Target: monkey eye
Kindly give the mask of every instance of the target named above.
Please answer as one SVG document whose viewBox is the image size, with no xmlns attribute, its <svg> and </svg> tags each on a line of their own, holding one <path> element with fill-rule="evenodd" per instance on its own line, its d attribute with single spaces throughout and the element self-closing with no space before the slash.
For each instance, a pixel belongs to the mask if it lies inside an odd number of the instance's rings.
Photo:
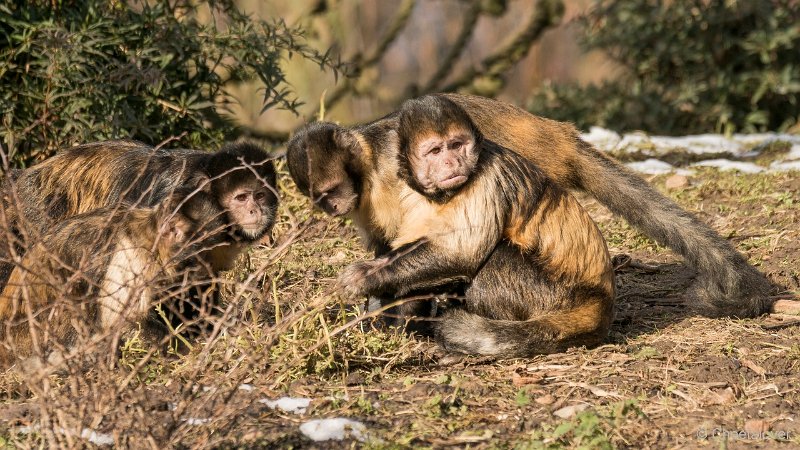
<svg viewBox="0 0 800 450">
<path fill-rule="evenodd" d="M 328 196 L 332 195 L 339 189 L 340 185 L 337 184 L 324 191 L 322 194 L 324 196 Z"/>
<path fill-rule="evenodd" d="M 450 143 L 448 148 L 451 150 L 456 150 L 461 148 L 464 142 L 457 140 Z"/>
<path fill-rule="evenodd" d="M 319 203 L 327 197 L 332 196 L 339 187 L 339 185 L 337 184 L 325 190 L 318 192 L 318 193 L 313 199 L 314 203 Z"/>
<path fill-rule="evenodd" d="M 240 193 L 234 197 L 236 201 L 241 202 L 243 202 L 247 200 L 248 196 L 248 194 L 246 193 Z"/>
<path fill-rule="evenodd" d="M 254 198 L 259 201 L 264 199 L 266 197 L 266 193 L 264 192 L 259 192 L 255 194 Z"/>
<path fill-rule="evenodd" d="M 428 154 L 437 155 L 441 152 L 441 146 L 435 146 L 429 150 Z"/>
</svg>

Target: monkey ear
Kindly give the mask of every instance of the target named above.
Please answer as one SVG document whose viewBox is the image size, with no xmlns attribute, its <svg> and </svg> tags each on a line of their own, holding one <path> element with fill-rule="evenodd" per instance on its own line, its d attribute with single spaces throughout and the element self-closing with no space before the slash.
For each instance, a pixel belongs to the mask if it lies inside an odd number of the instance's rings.
<svg viewBox="0 0 800 450">
<path fill-rule="evenodd" d="M 360 157 L 363 153 L 363 149 L 354 132 L 345 128 L 339 127 L 334 131 L 333 136 L 334 141 L 337 147 L 344 149 L 354 156 Z"/>
<path fill-rule="evenodd" d="M 197 172 L 187 181 L 186 186 L 190 187 L 193 189 L 198 189 L 203 192 L 210 193 L 211 191 L 211 181 L 210 177 L 206 174 L 201 172 Z"/>
</svg>

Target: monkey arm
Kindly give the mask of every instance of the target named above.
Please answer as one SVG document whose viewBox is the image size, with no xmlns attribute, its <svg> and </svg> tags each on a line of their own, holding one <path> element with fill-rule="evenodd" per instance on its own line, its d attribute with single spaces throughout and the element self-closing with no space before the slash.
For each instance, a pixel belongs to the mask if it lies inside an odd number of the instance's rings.
<svg viewBox="0 0 800 450">
<path fill-rule="evenodd" d="M 357 263 L 347 267 L 339 278 L 339 285 L 348 296 L 355 297 L 366 295 L 386 295 L 403 296 L 410 292 L 434 288 L 450 284 L 470 282 L 481 265 L 484 258 L 472 258 L 444 249 L 425 239 L 420 240 L 404 245 L 374 260 Z"/>
<path fill-rule="evenodd" d="M 383 240 L 375 239 L 371 244 L 371 251 L 372 249 L 376 258 L 385 256 L 392 252 L 391 246 Z"/>
</svg>

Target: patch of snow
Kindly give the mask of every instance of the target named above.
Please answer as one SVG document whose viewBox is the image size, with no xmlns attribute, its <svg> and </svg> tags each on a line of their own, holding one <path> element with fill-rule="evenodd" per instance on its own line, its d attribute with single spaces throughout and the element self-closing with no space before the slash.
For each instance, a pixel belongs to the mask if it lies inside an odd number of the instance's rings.
<svg viewBox="0 0 800 450">
<path fill-rule="evenodd" d="M 796 170 L 800 171 L 800 160 L 796 160 L 794 161 L 788 161 L 782 162 L 774 161 L 770 166 L 770 170 L 775 171 L 785 171 Z"/>
<path fill-rule="evenodd" d="M 313 441 L 318 442 L 333 440 L 342 440 L 347 437 L 351 437 L 361 442 L 365 442 L 367 438 L 366 434 L 366 426 L 359 422 L 345 418 L 331 418 L 329 419 L 319 419 L 311 420 L 302 424 L 300 428 L 301 433 Z"/>
<path fill-rule="evenodd" d="M 649 152 L 655 155 L 663 154 L 673 150 L 680 149 L 693 154 L 699 154 L 727 152 L 737 156 L 754 155 L 759 151 L 750 151 L 756 146 L 765 146 L 772 142 L 778 141 L 787 142 L 793 144 L 792 154 L 797 156 L 788 159 L 800 159 L 800 148 L 795 152 L 794 145 L 800 145 L 800 135 L 781 134 L 775 133 L 743 134 L 735 134 L 729 137 L 719 134 L 701 134 L 676 137 L 666 136 L 650 136 L 642 132 L 627 133 L 622 136 L 613 131 L 598 127 L 591 127 L 588 133 L 581 134 L 581 138 L 604 151 L 620 150 Z"/>
<path fill-rule="evenodd" d="M 99 433 L 94 430 L 87 428 L 83 428 L 80 434 L 80 438 L 86 440 L 91 443 L 99 446 L 114 445 L 114 439 L 111 434 L 103 433 Z M 36 424 L 31 426 L 25 426 L 14 428 L 14 431 L 21 434 L 29 434 L 40 431 L 40 427 Z M 60 427 L 54 430 L 58 434 L 74 436 L 75 433 Z"/>
<path fill-rule="evenodd" d="M 248 392 L 250 392 L 254 390 L 255 388 L 251 384 L 247 384 L 245 383 L 238 386 L 238 389 L 241 390 Z"/>
<path fill-rule="evenodd" d="M 732 161 L 727 159 L 714 159 L 710 160 L 702 161 L 692 164 L 693 167 L 699 166 L 708 167 L 715 167 L 723 171 L 730 170 L 737 170 L 744 173 L 758 173 L 763 172 L 765 168 L 749 162 Z"/>
<path fill-rule="evenodd" d="M 781 141 L 796 144 L 800 144 L 800 135 L 796 135 L 781 133 L 763 133 L 741 134 L 736 133 L 732 137 L 733 140 L 747 146 L 759 145 L 764 145 L 776 141 Z"/>
<path fill-rule="evenodd" d="M 676 149 L 680 148 L 694 154 L 728 152 L 734 154 L 740 153 L 745 150 L 743 145 L 721 135 L 709 134 L 704 134 L 700 135 L 693 135 L 678 137 L 650 136 L 650 141 L 658 149 Z"/>
<path fill-rule="evenodd" d="M 800 144 L 793 144 L 789 151 L 785 156 L 785 160 L 799 160 L 800 158 Z"/>
<path fill-rule="evenodd" d="M 636 150 L 643 146 L 648 140 L 648 136 L 643 133 L 630 133 L 625 135 L 624 135 L 620 142 L 618 143 L 616 148 L 626 150 Z"/>
<path fill-rule="evenodd" d="M 684 169 L 679 169 L 666 162 L 654 158 L 650 158 L 644 161 L 627 163 L 626 166 L 637 172 L 648 174 L 662 174 L 674 172 L 683 175 L 690 175 L 694 172 Z"/>
<path fill-rule="evenodd" d="M 263 399 L 257 400 L 261 403 L 266 404 L 269 408 L 273 409 L 277 408 L 285 412 L 297 414 L 305 414 L 307 407 L 311 404 L 311 399 L 304 398 L 283 397 L 277 400 Z"/>
<path fill-rule="evenodd" d="M 211 422 L 212 419 L 208 418 L 193 418 L 189 417 L 191 418 L 182 419 L 189 425 L 196 426 L 205 424 Z"/>
<path fill-rule="evenodd" d="M 589 133 L 581 134 L 581 138 L 600 149 L 607 151 L 615 149 L 621 139 L 620 135 L 613 131 L 605 129 L 601 127 L 594 126 L 590 128 Z"/>
<path fill-rule="evenodd" d="M 80 437 L 96 445 L 114 445 L 114 439 L 111 434 L 103 433 L 98 433 L 95 431 L 88 428 L 84 428 L 81 433 Z"/>
<path fill-rule="evenodd" d="M 675 168 L 669 163 L 652 158 L 651 158 L 644 161 L 627 163 L 626 166 L 635 171 L 648 174 L 662 174 L 672 172 Z"/>
</svg>

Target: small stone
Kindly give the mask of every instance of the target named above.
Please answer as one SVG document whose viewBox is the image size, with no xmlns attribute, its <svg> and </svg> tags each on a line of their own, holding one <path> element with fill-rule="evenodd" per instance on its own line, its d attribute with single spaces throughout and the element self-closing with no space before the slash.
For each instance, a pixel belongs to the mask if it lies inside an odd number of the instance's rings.
<svg viewBox="0 0 800 450">
<path fill-rule="evenodd" d="M 367 380 L 363 374 L 356 372 L 354 372 L 349 374 L 346 378 L 345 383 L 348 386 L 355 386 L 364 384 Z"/>
<path fill-rule="evenodd" d="M 554 403 L 555 402 L 555 398 L 551 395 L 550 394 L 546 394 L 535 399 L 534 402 L 541 405 L 549 405 Z"/>
<path fill-rule="evenodd" d="M 688 179 L 685 175 L 675 174 L 667 178 L 665 182 L 665 187 L 671 190 L 683 188 L 689 185 Z"/>
</svg>

